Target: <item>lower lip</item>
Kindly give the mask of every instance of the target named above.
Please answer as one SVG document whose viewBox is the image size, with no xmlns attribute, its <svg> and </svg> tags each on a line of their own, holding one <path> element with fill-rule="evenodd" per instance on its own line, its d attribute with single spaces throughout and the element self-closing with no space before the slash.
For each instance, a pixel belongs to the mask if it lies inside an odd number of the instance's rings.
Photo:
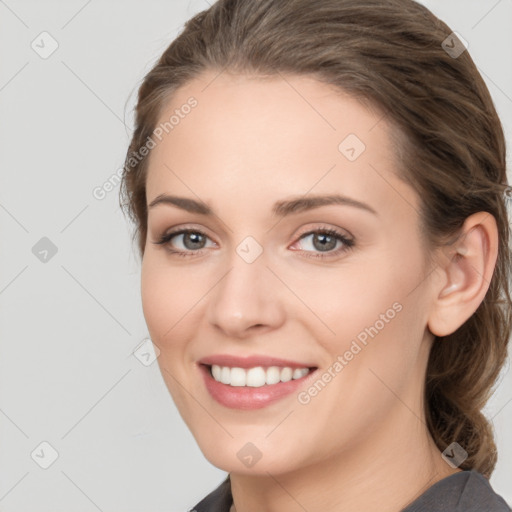
<svg viewBox="0 0 512 512">
<path fill-rule="evenodd" d="M 258 387 L 242 386 L 232 386 L 224 384 L 215 380 L 210 373 L 210 369 L 207 365 L 199 364 L 200 370 L 202 372 L 206 387 L 213 399 L 219 403 L 229 408 L 249 410 L 262 408 L 272 404 L 298 390 L 304 383 L 317 370 L 311 370 L 308 374 L 303 377 L 285 382 L 280 382 L 275 384 Z"/>
</svg>

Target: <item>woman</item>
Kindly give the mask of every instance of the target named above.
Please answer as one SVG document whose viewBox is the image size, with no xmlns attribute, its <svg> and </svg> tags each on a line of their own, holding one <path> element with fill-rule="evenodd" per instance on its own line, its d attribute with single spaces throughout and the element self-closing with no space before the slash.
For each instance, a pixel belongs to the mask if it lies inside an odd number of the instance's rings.
<svg viewBox="0 0 512 512">
<path fill-rule="evenodd" d="M 139 90 L 135 130 L 126 158 L 121 200 L 135 224 L 142 265 L 142 303 L 150 336 L 160 352 L 158 362 L 170 394 L 208 461 L 229 473 L 225 481 L 194 507 L 195 511 L 320 511 L 511 510 L 487 482 L 498 460 L 490 422 L 480 413 L 504 363 L 512 322 L 509 235 L 505 198 L 507 188 L 505 144 L 502 127 L 487 89 L 461 39 L 424 7 L 410 0 L 221 0 L 191 19 L 145 78 Z"/>
</svg>

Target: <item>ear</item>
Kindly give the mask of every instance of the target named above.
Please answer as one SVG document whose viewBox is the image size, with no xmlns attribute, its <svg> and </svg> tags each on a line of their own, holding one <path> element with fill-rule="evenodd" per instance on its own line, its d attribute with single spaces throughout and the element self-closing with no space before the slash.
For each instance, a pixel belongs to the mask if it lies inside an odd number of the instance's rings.
<svg viewBox="0 0 512 512">
<path fill-rule="evenodd" d="M 465 221 L 457 241 L 448 248 L 443 249 L 442 259 L 439 263 L 440 278 L 436 280 L 433 291 L 434 299 L 428 320 L 428 327 L 435 336 L 446 336 L 457 330 L 476 310 L 482 302 L 489 287 L 496 263 L 498 251 L 498 232 L 495 218 L 489 212 L 478 212 L 468 217 Z"/>
</svg>

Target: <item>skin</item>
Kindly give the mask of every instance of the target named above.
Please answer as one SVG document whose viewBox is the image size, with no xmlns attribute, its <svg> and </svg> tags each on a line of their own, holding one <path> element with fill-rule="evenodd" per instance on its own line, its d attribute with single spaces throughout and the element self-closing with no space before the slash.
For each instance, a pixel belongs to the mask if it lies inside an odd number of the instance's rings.
<svg viewBox="0 0 512 512">
<path fill-rule="evenodd" d="M 238 512 L 267 511 L 398 511 L 439 480 L 457 471 L 444 462 L 426 427 L 422 399 L 426 365 L 433 338 L 453 332 L 470 317 L 484 298 L 497 257 L 497 231 L 494 217 L 482 212 L 468 218 L 456 246 L 434 253 L 436 266 L 428 266 L 419 226 L 419 196 L 396 176 L 388 125 L 380 112 L 368 109 L 349 96 L 309 77 L 255 77 L 207 72 L 177 91 L 162 113 L 163 122 L 193 94 L 199 104 L 151 150 L 147 179 L 147 203 L 164 193 L 200 200 L 208 204 L 216 214 L 210 217 L 162 204 L 149 209 L 147 239 L 142 265 L 142 306 L 151 338 L 160 351 L 158 361 L 164 379 L 181 415 L 208 461 L 230 473 L 235 508 Z M 233 410 L 219 404 L 207 393 L 196 360 L 211 354 L 270 355 L 314 364 L 322 374 L 349 348 L 352 340 L 396 302 L 403 308 L 308 404 L 300 404 L 295 393 L 260 410 Z M 318 194 L 340 193 L 370 205 L 378 214 L 347 205 L 329 205 L 279 218 L 270 212 L 275 201 Z M 192 257 L 178 257 L 154 242 L 171 228 L 196 227 L 208 236 Z M 305 232 L 330 227 L 353 239 L 356 245 L 329 258 L 344 243 L 338 242 L 323 252 Z M 337 149 L 341 141 L 352 132 L 367 146 L 355 161 L 350 161 Z M 248 235 L 254 238 L 264 251 L 253 263 L 247 263 L 235 250 Z M 263 456 L 253 467 L 246 467 L 236 454 L 248 441 L 254 444 Z M 194 254 L 194 243 L 178 234 L 166 247 Z M 325 255 L 325 259 L 307 258 L 307 254 Z"/>
</svg>

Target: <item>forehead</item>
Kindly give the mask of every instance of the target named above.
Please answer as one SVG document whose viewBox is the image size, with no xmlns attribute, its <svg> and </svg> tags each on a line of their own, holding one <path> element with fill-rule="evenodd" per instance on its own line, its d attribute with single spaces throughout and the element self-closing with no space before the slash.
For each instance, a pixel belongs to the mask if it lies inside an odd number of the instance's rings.
<svg viewBox="0 0 512 512">
<path fill-rule="evenodd" d="M 154 137 L 156 145 L 151 151 L 146 185 L 148 202 L 160 193 L 174 191 L 193 192 L 204 200 L 218 195 L 218 200 L 232 200 L 249 191 L 260 200 L 267 195 L 270 202 L 283 196 L 337 191 L 374 201 L 382 205 L 398 192 L 385 183 L 397 179 L 394 175 L 396 163 L 388 125 L 382 112 L 365 106 L 349 95 L 311 77 L 284 76 L 260 77 L 209 72 L 204 74 L 177 90 L 163 110 L 157 126 L 161 127 L 161 141 Z M 397 187 L 406 186 L 400 182 Z"/>
</svg>

